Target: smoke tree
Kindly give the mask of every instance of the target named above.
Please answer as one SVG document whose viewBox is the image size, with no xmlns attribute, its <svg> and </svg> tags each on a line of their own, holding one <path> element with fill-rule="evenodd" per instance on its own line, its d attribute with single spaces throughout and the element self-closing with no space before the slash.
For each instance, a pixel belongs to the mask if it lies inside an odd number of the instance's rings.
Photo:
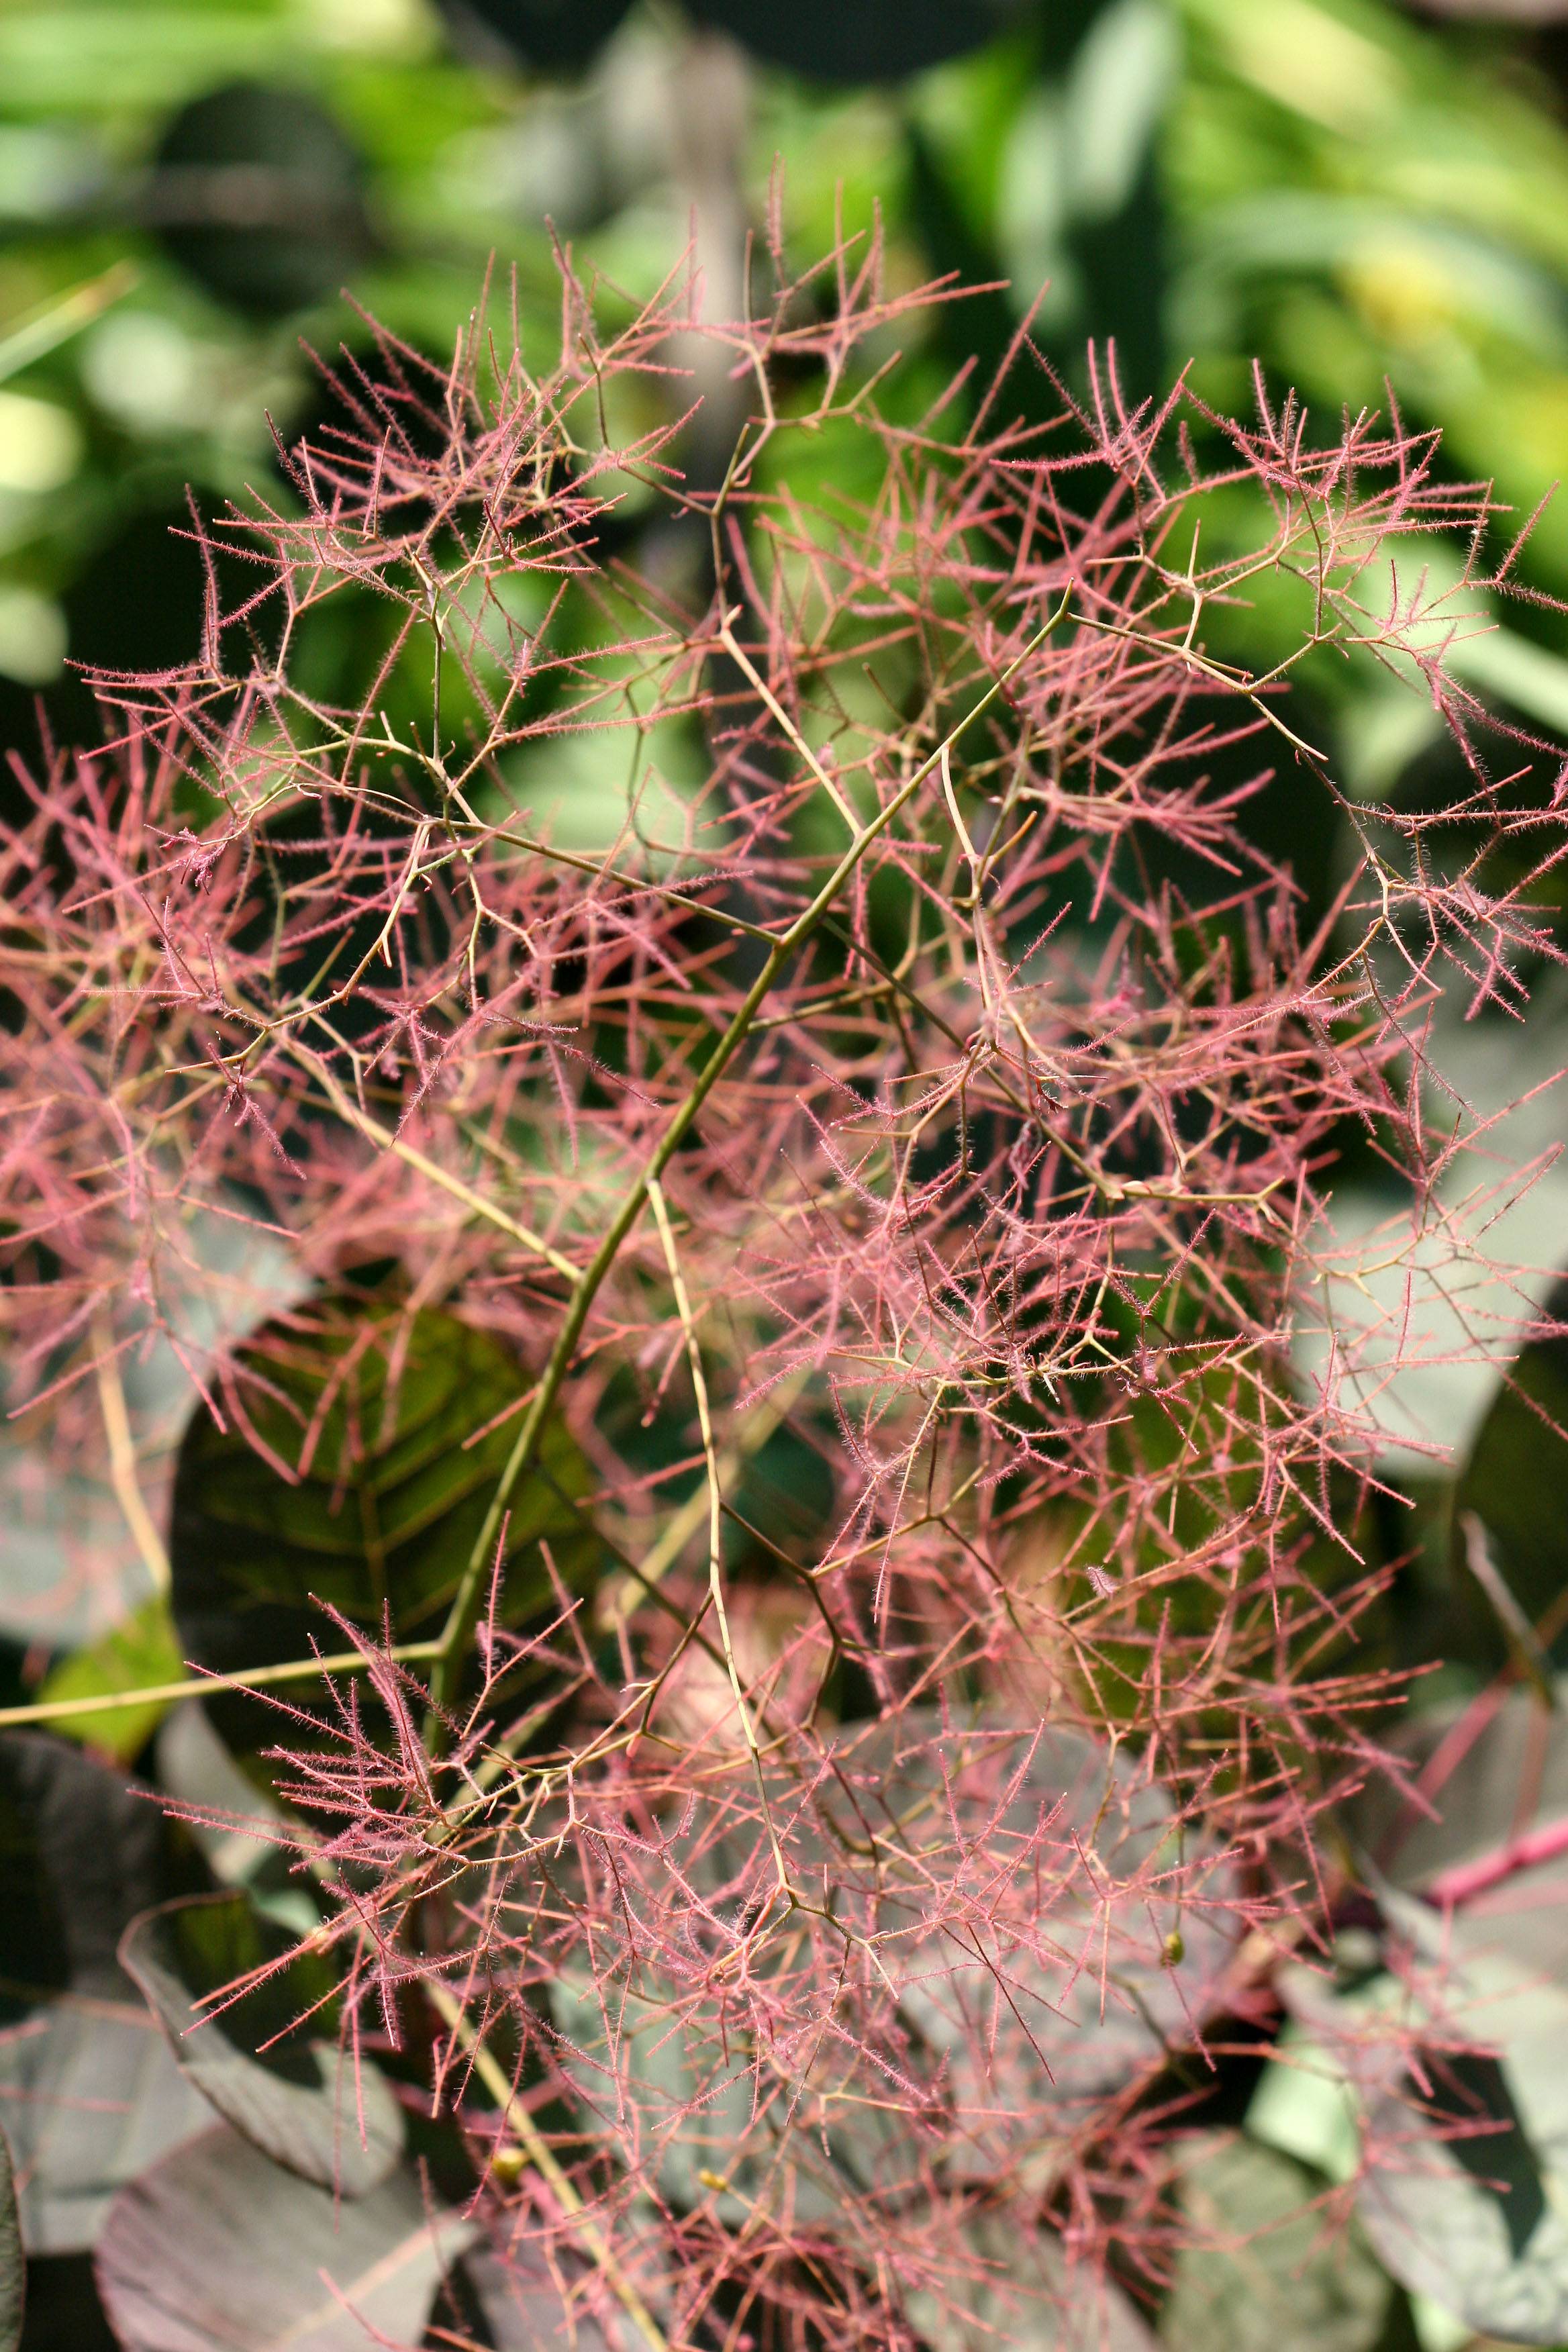
<svg viewBox="0 0 1568 2352">
<path fill-rule="evenodd" d="M 98 679 L 106 738 L 23 772 L 4 845 L 5 1259 L 10 1404 L 42 1460 L 107 1463 L 156 1592 L 85 1679 L 11 1715 L 6 1782 L 29 1864 L 106 1954 L 33 1984 L 56 2095 L 100 2000 L 168 2033 L 173 2072 L 90 2225 L 109 2322 L 135 2352 L 223 2342 L 848 2346 L 1126 2345 L 1204 2326 L 1204 2270 L 1271 2217 L 1216 2172 L 1215 2086 L 1310 2032 L 1363 2125 L 1347 2169 L 1293 2175 L 1299 2260 L 1345 2242 L 1370 2345 L 1394 2280 L 1498 2335 L 1568 2336 L 1568 2263 L 1503 2157 L 1552 2172 L 1551 2122 L 1441 2086 L 1508 2066 L 1487 2002 L 1561 2000 L 1457 1959 L 1446 1914 L 1364 1874 L 1359 1791 L 1403 1803 L 1423 1762 L 1384 1742 L 1403 1685 L 1387 1604 L 1405 1536 L 1381 1458 L 1383 1394 L 1422 1337 L 1405 1308 L 1328 1318 L 1335 1165 L 1369 1154 L 1413 1230 L 1453 1221 L 1453 1170 L 1479 1136 L 1426 1073 L 1435 1007 L 1516 1007 L 1555 953 L 1548 880 L 1565 845 L 1554 759 L 1495 723 L 1447 673 L 1455 605 L 1426 585 L 1422 537 L 1489 544 L 1490 499 L 1443 475 L 1431 440 L 1365 414 L 1324 437 L 1291 401 L 1231 422 L 1183 389 L 1129 413 L 1109 353 L 1047 425 L 1015 422 L 1016 370 L 977 404 L 921 357 L 921 314 L 954 289 L 889 289 L 875 242 L 792 278 L 774 223 L 743 322 L 703 326 L 679 281 L 641 312 L 563 274 L 560 343 L 546 366 L 491 300 L 443 371 L 384 335 L 335 373 L 331 424 L 279 453 L 279 479 L 202 541 L 211 587 L 201 658 L 164 676 Z M 1381 661 L 1445 716 L 1462 786 L 1439 805 L 1371 804 L 1342 789 L 1295 681 Z M 174 1817 L 107 1894 L 82 1858 L 122 1837 L 123 1785 L 62 1746 L 67 1732 L 142 1760 Z M 136 1378 L 162 1349 L 187 1415 L 163 1501 L 135 1485 Z M 1253 818 L 1282 805 L 1337 845 L 1327 899 L 1314 904 Z M 743 427 L 715 464 L 680 396 L 697 339 Z M 52 2159 L 8 2102 L 26 2230 Z M 65 1835 L 66 1770 L 100 1774 L 103 1828 Z M 1247 658 L 1262 604 L 1286 657 Z"/>
</svg>

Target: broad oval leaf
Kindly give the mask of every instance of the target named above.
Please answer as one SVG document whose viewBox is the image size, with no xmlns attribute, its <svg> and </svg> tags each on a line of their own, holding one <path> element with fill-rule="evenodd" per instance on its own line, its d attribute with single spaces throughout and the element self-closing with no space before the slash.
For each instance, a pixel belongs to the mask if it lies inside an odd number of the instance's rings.
<svg viewBox="0 0 1568 2352">
<path fill-rule="evenodd" d="M 48 2000 L 0 2032 L 0 2117 L 11 2137 L 17 2168 L 17 2198 L 24 2242 L 30 2255 L 79 2254 L 94 2243 L 115 2194 L 148 2166 L 209 2126 L 212 2111 L 183 2074 L 157 2024 L 142 2005 L 66 1993 Z"/>
<path fill-rule="evenodd" d="M 403 2112 L 384 2075 L 366 2059 L 354 2065 L 332 2043 L 300 2031 L 300 2022 L 333 2007 L 334 1976 L 323 1957 L 302 1952 L 288 1931 L 258 1913 L 244 1893 L 234 1891 L 176 1901 L 142 1914 L 128 1929 L 121 1946 L 121 1964 L 143 1991 L 187 2077 L 226 2121 L 275 2161 L 303 2178 L 353 2200 L 384 2182 L 401 2158 L 405 2138 Z M 247 1979 L 252 1989 L 215 2009 L 211 1997 Z"/>
<path fill-rule="evenodd" d="M 363 2199 L 347 2203 L 279 2167 L 226 2126 L 217 2126 L 151 2169 L 120 2193 L 100 2240 L 96 2271 L 102 2302 L 124 2352 L 365 2352 L 367 2342 L 397 2347 L 418 2346 L 443 2274 L 477 2235 L 474 2224 L 453 2213 L 427 2215 L 417 2179 L 401 2171 Z"/>
<path fill-rule="evenodd" d="M 528 1387 L 523 1370 L 500 1340 L 439 1308 L 413 1309 L 398 1293 L 345 1286 L 266 1324 L 242 1348 L 221 1401 L 226 1427 L 203 1405 L 188 1425 L 176 1468 L 171 1547 L 174 1611 L 188 1655 L 221 1672 L 303 1656 L 322 1630 L 318 1601 L 377 1635 L 389 1613 L 395 1641 L 420 1640 L 437 1633 L 479 1540 L 515 1437 L 515 1412 Z M 539 1547 L 546 1541 L 557 1573 L 574 1588 L 586 1586 L 598 1561 L 598 1541 L 573 1503 L 591 1484 L 584 1457 L 562 1423 L 548 1425 L 538 1465 L 509 1497 L 502 1612 L 514 1622 L 548 1606 L 553 1589 Z"/>
<path fill-rule="evenodd" d="M 631 1986 L 621 1970 L 601 1984 L 564 1971 L 551 1981 L 550 2000 L 563 2072 L 575 2093 L 590 2133 L 615 2139 L 628 2168 L 649 2181 L 676 2208 L 692 2208 L 704 2200 L 704 2172 L 729 2182 L 716 2210 L 731 2226 L 743 2221 L 749 2201 L 787 2187 L 792 2212 L 804 2221 L 823 2221 L 842 2205 L 844 2191 L 816 2193 L 808 2158 L 805 2179 L 784 2162 L 777 2121 L 797 2104 L 789 2082 L 773 2078 L 739 2035 L 700 2003 L 683 2008 L 677 1987 L 645 1968 Z"/>
<path fill-rule="evenodd" d="M 192 1891 L 206 1883 L 179 1832 L 167 1823 L 152 1792 L 62 1740 L 28 1731 L 0 1734 L 0 1980 L 24 1999 L 68 1990 L 111 2000 L 133 1997 L 116 1958 L 120 1937 L 135 1914 L 179 1891 Z"/>
<path fill-rule="evenodd" d="M 473 2294 L 495 2352 L 647 2352 L 646 2337 L 616 2304 L 602 2280 L 586 2268 L 575 2268 L 553 2250 L 550 2254 L 522 2237 L 503 2257 L 489 2246 L 477 2247 L 463 2257 L 459 2275 Z"/>
<path fill-rule="evenodd" d="M 969 2216 L 946 2254 L 942 2292 L 925 2287 L 905 2294 L 904 2313 L 931 2352 L 1155 2352 L 1155 2338 L 1129 2299 L 1115 2284 L 1086 2265 L 1071 2267 L 1058 2239 L 1029 2211 L 1012 2214 L 993 2208 Z"/>
<path fill-rule="evenodd" d="M 814 1811 L 781 1785 L 773 1812 L 789 1867 L 802 1885 L 835 1879 L 840 1920 L 876 1941 L 878 1972 L 898 1999 L 896 2075 L 923 2087 L 891 2098 L 875 2056 L 812 2032 L 754 2046 L 700 1959 L 684 1974 L 680 1956 L 608 1963 L 596 1979 L 562 1969 L 549 1986 L 561 2067 L 595 2134 L 615 2139 L 627 2166 L 680 2208 L 702 2203 L 735 2227 L 758 2205 L 829 2229 L 858 2226 L 868 2198 L 893 2204 L 926 2195 L 934 2170 L 950 2182 L 1046 2177 L 1105 2095 L 1162 2067 L 1215 2007 L 1246 1915 L 1224 1857 L 1179 1851 L 1171 1801 L 1076 1732 L 945 1725 L 937 1714 L 913 1710 L 895 1723 L 844 1731 L 836 1742 Z M 985 1950 L 922 1928 L 922 1890 L 952 1868 L 956 1821 L 973 1835 L 990 1870 L 1058 1882 L 1047 1921 L 1011 1934 L 1005 1905 L 994 1906 Z M 744 1916 L 773 1882 L 768 1843 L 709 1844 L 700 1824 L 689 1870 L 713 1917 Z"/>
<path fill-rule="evenodd" d="M 13 2143 L 23 2236 L 31 2253 L 72 2253 L 90 2246 L 114 2192 L 142 2168 L 204 2126 L 209 2111 L 189 2086 L 115 1956 L 119 1939 L 133 1916 L 153 1903 L 207 1882 L 182 1833 L 166 1822 L 152 1794 L 65 1742 L 22 1732 L 0 1738 L 0 2116 Z"/>
<path fill-rule="evenodd" d="M 1186 2044 L 1218 2000 L 1246 1916 L 1230 1865 L 1188 1833 L 1184 1847 L 1169 1795 L 1158 1783 L 1141 1782 L 1123 1758 L 1069 1727 L 1021 1730 L 982 1719 L 964 1736 L 913 1717 L 841 1740 L 830 1806 L 846 1837 L 893 1841 L 933 1870 L 950 1867 L 952 1805 L 983 1829 L 987 1847 L 1052 1888 L 1046 1915 L 1010 1937 L 1005 1913 L 996 1915 L 987 1950 L 966 1950 L 961 1939 L 905 1935 L 920 1919 L 919 1899 L 889 1891 L 879 1909 L 902 2011 L 943 2067 L 952 2116 L 947 2165 L 957 2177 L 984 2179 L 1024 2165 L 1048 2173 L 1068 2137 L 1099 2102 Z"/>
<path fill-rule="evenodd" d="M 1351 1996 L 1338 1996 L 1299 1964 L 1282 1971 L 1279 1982 L 1293 2015 L 1343 2074 L 1354 2095 L 1362 2139 L 1357 2215 L 1381 2262 L 1401 2284 L 1454 2314 L 1478 2334 L 1546 2347 L 1568 2341 L 1568 1996 L 1490 1953 L 1449 1965 L 1440 1926 L 1425 1930 L 1409 1905 L 1398 1906 L 1422 1940 L 1405 1978 L 1379 1977 Z"/>
<path fill-rule="evenodd" d="M 1392 2285 L 1355 2221 L 1336 2222 L 1321 2207 L 1323 2182 L 1298 2160 L 1253 2140 L 1200 2133 L 1178 2145 L 1184 2230 L 1160 2328 L 1170 2352 L 1369 2352 L 1384 2334 Z"/>
</svg>

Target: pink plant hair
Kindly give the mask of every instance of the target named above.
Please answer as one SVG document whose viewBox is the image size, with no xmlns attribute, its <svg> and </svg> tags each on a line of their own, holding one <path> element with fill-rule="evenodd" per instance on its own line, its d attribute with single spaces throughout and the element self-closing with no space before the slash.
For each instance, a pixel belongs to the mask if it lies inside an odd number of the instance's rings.
<svg viewBox="0 0 1568 2352">
<path fill-rule="evenodd" d="M 99 679 L 108 740 L 16 773 L 27 812 L 0 841 L 7 1130 L 0 1159 L 14 1405 L 89 1446 L 94 1372 L 165 1335 L 219 1412 L 237 1409 L 232 1352 L 201 1339 L 200 1216 L 280 1243 L 312 1279 L 384 1247 L 405 1266 L 411 1308 L 440 1300 L 510 1341 L 529 1370 L 507 1489 L 438 1657 L 401 1662 L 345 1620 L 322 1636 L 368 1664 L 332 1681 L 333 1738 L 279 1696 L 280 1787 L 308 1830 L 279 1829 L 329 1903 L 351 2037 L 429 2044 L 432 2099 L 464 2118 L 499 2228 L 545 2250 L 612 2340 L 763 2346 L 957 2343 L 995 2268 L 976 2217 L 1050 2224 L 1076 2280 L 1157 2285 L 1173 2245 L 1164 2133 L 1217 2055 L 1270 2010 L 1274 1958 L 1319 1948 L 1345 1875 L 1324 1815 L 1379 1765 L 1377 1721 L 1398 1690 L 1374 1639 L 1387 1567 L 1363 1547 L 1381 1436 L 1356 1350 L 1398 1360 L 1398 1328 L 1342 1333 L 1315 1377 L 1300 1345 L 1335 1244 L 1326 1209 L 1338 1139 L 1358 1126 L 1424 1203 L 1458 1152 L 1421 1108 L 1426 1024 L 1445 986 L 1514 1007 L 1553 942 L 1542 892 L 1568 842 L 1555 762 L 1488 716 L 1447 667 L 1452 629 L 1407 571 L 1412 541 L 1457 533 L 1479 586 L 1491 499 L 1439 474 L 1432 438 L 1363 413 L 1319 443 L 1294 401 L 1235 424 L 1185 389 L 1130 411 L 1107 355 L 1046 426 L 1013 422 L 1006 375 L 965 425 L 959 383 L 916 417 L 879 403 L 883 373 L 948 286 L 889 294 L 875 238 L 793 278 L 775 231 L 752 274 L 774 282 L 749 320 L 704 329 L 679 278 L 639 311 L 563 276 L 560 351 L 541 373 L 489 306 L 441 369 L 384 333 L 335 375 L 342 425 L 279 453 L 289 487 L 201 533 L 210 587 L 202 656 L 176 673 Z M 1414 676 L 1452 730 L 1468 782 L 1436 814 L 1370 807 L 1341 789 L 1290 694 L 1297 668 L 1346 656 Z M 507 1632 L 489 1588 L 509 1497 L 558 1412 L 593 1465 L 590 1513 L 617 1564 L 541 1632 Z M 815 1537 L 751 1527 L 773 1581 L 726 1575 L 739 1465 L 776 1428 L 816 1456 L 833 1499 Z M 1353 845 L 1330 913 L 1302 929 L 1300 888 L 1248 836 L 1248 812 L 1279 775 Z M 745 418 L 721 482 L 686 480 L 674 336 L 716 340 Z M 370 597 L 385 619 L 378 667 L 350 708 L 311 691 L 311 635 L 333 604 Z M 609 846 L 575 847 L 542 797 L 608 745 L 636 780 Z M 1291 658 L 1255 671 L 1221 657 L 1265 584 L 1300 610 Z M 627 1383 L 683 1444 L 658 1471 L 616 1446 L 605 1406 Z M 549 1664 L 550 1706 L 520 1743 L 500 1690 L 524 1655 Z M 658 512 L 636 566 L 612 551 L 616 516 Z M 675 745 L 698 780 L 647 782 Z"/>
</svg>

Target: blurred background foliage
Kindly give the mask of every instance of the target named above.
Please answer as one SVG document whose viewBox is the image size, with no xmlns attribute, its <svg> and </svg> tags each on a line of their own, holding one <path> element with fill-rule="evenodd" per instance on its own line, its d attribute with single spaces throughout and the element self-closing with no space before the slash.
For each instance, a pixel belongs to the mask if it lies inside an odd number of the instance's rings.
<svg viewBox="0 0 1568 2352">
<path fill-rule="evenodd" d="M 1527 514 L 1556 478 L 1568 432 L 1568 26 L 1531 23 L 1420 16 L 1385 0 L 825 0 L 769 10 L 753 0 L 698 0 L 686 11 L 637 0 L 5 0 L 0 14 L 0 726 L 8 743 L 29 744 L 40 688 L 61 719 L 82 706 L 68 664 L 156 665 L 194 650 L 195 552 L 166 536 L 190 487 L 210 506 L 272 471 L 267 415 L 287 434 L 304 423 L 313 393 L 301 338 L 328 352 L 365 333 L 342 289 L 433 354 L 447 351 L 490 255 L 516 271 L 525 334 L 544 351 L 558 318 L 552 230 L 630 297 L 651 290 L 695 231 L 711 311 L 738 298 L 741 243 L 782 160 L 792 247 L 805 256 L 882 208 L 895 273 L 1007 282 L 932 324 L 932 380 L 969 350 L 993 363 L 1041 289 L 1039 340 L 1073 373 L 1087 337 L 1114 336 L 1123 385 L 1141 395 L 1183 367 L 1216 404 L 1247 409 L 1253 357 L 1324 414 L 1397 399 L 1410 423 L 1442 426 L 1447 462 Z M 1568 723 L 1568 637 L 1556 615 L 1523 605 L 1466 653 L 1477 683 L 1539 726 Z M 1568 593 L 1568 503 L 1547 509 L 1523 561 L 1529 584 Z M 1418 714 L 1403 728 L 1357 727 L 1359 781 L 1373 791 L 1419 748 Z M 1016 372 L 1009 398 L 1045 404 L 1037 383 Z"/>
</svg>

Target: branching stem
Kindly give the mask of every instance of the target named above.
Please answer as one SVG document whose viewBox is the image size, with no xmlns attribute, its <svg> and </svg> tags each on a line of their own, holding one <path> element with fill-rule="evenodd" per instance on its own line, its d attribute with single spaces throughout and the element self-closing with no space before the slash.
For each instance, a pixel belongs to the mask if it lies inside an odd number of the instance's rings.
<svg viewBox="0 0 1568 2352">
<path fill-rule="evenodd" d="M 534 1398 L 523 1420 L 450 1608 L 432 1679 L 433 1709 L 426 1728 L 433 1748 L 444 1742 L 443 1711 L 452 1701 L 482 1601 L 485 1582 L 504 1517 L 521 1478 L 532 1463 L 567 1374 L 595 1297 L 641 1214 L 651 1184 L 658 1181 L 693 1125 L 704 1103 L 740 1050 L 781 971 L 813 935 L 873 845 L 884 834 L 969 726 L 985 710 L 1065 617 L 1071 597 L 1070 585 L 1051 616 L 1003 669 L 940 744 L 921 760 L 876 817 L 858 831 L 811 902 L 775 942 L 641 1173 L 627 1191 L 595 1255 L 579 1276 Z"/>
</svg>

